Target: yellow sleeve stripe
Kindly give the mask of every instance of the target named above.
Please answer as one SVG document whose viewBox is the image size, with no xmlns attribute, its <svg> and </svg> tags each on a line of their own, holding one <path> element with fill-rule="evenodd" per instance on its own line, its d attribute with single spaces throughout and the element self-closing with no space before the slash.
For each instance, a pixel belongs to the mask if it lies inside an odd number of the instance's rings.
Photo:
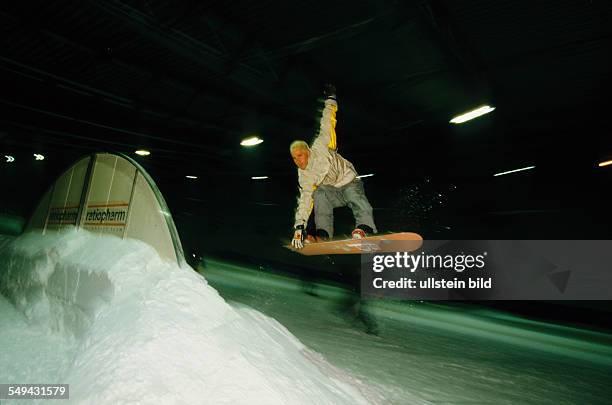
<svg viewBox="0 0 612 405">
<path fill-rule="evenodd" d="M 331 106 L 330 123 L 330 141 L 328 145 L 329 150 L 330 149 L 335 150 L 337 149 L 337 143 L 335 127 L 337 122 L 336 118 L 337 106 L 333 105 Z"/>
<path fill-rule="evenodd" d="M 314 198 L 311 198 L 309 212 L 308 217 L 311 214 L 314 207 Z M 313 184 L 313 192 L 317 189 L 317 185 L 315 184 Z"/>
</svg>

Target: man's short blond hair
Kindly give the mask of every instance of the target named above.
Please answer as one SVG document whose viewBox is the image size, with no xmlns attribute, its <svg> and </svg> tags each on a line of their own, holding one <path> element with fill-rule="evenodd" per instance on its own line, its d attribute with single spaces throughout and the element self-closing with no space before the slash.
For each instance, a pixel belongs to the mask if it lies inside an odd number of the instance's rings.
<svg viewBox="0 0 612 405">
<path fill-rule="evenodd" d="M 290 153 L 295 149 L 308 150 L 309 150 L 309 146 L 308 145 L 305 141 L 301 140 L 294 140 L 290 145 L 290 149 L 289 147 Z"/>
</svg>

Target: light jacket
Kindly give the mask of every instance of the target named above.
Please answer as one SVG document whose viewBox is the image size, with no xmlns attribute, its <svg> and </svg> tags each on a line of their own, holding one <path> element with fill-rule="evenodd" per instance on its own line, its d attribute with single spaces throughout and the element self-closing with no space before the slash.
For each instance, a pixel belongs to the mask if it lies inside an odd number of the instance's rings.
<svg viewBox="0 0 612 405">
<path fill-rule="evenodd" d="M 357 175 L 355 168 L 350 162 L 342 157 L 337 151 L 336 132 L 335 133 L 336 122 L 337 102 L 332 99 L 327 99 L 321 116 L 319 133 L 311 144 L 308 165 L 304 170 L 298 168 L 298 175 L 300 191 L 295 216 L 295 226 L 301 225 L 305 227 L 313 207 L 313 191 L 320 185 L 331 185 L 339 188 L 353 181 Z"/>
</svg>

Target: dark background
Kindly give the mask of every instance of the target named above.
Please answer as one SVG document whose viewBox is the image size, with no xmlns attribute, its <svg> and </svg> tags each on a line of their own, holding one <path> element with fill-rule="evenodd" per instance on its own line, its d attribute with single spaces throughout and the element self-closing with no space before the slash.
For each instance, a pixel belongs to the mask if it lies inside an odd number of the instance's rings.
<svg viewBox="0 0 612 405">
<path fill-rule="evenodd" d="M 340 153 L 354 163 L 360 174 L 375 173 L 363 181 L 380 231 L 415 231 L 430 239 L 611 239 L 612 166 L 599 168 L 597 163 L 612 158 L 612 139 L 609 107 L 612 29 L 612 3 L 605 1 L 315 1 L 311 2 L 122 0 L 118 1 L 4 2 L 0 7 L 0 147 L 1 212 L 28 219 L 38 200 L 56 177 L 82 155 L 103 150 L 119 151 L 133 156 L 148 170 L 168 202 L 188 256 L 216 256 L 283 271 L 297 271 L 354 286 L 359 267 L 358 258 L 303 258 L 281 247 L 290 239 L 297 188 L 296 170 L 288 154 L 288 144 L 296 138 L 311 139 L 315 131 L 322 85 L 329 81 L 337 86 L 339 105 L 337 133 Z M 461 125 L 448 124 L 453 116 L 484 104 L 495 106 L 495 112 Z M 349 233 L 353 225 L 349 209 L 338 209 L 336 221 L 338 233 Z M 251 135 L 259 135 L 265 142 L 251 149 L 240 147 L 240 140 Z M 498 177 L 492 174 L 532 165 L 534 170 Z M 152 151 L 148 158 L 132 155 L 140 147 Z M 34 161 L 33 152 L 45 154 L 45 161 Z M 9 165 L 2 156 L 13 155 L 17 160 Z M 250 176 L 269 176 L 268 180 L 254 181 Z"/>
</svg>

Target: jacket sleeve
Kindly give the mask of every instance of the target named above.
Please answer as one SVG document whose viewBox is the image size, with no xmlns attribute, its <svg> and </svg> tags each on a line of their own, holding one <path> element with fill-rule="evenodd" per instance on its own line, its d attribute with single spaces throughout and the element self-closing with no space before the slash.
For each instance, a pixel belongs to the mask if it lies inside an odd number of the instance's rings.
<svg viewBox="0 0 612 405">
<path fill-rule="evenodd" d="M 304 225 L 305 228 L 312 210 L 314 202 L 313 201 L 313 193 L 316 188 L 315 182 L 310 182 L 304 178 L 300 178 L 300 194 L 298 198 L 297 207 L 295 215 L 295 220 L 294 227 L 300 225 Z"/>
<path fill-rule="evenodd" d="M 338 107 L 336 100 L 331 99 L 327 99 L 321 116 L 319 132 L 313 143 L 312 148 L 316 148 L 322 151 L 328 149 L 337 150 L 336 132 L 335 129 L 337 120 L 336 119 L 336 114 Z"/>
</svg>

